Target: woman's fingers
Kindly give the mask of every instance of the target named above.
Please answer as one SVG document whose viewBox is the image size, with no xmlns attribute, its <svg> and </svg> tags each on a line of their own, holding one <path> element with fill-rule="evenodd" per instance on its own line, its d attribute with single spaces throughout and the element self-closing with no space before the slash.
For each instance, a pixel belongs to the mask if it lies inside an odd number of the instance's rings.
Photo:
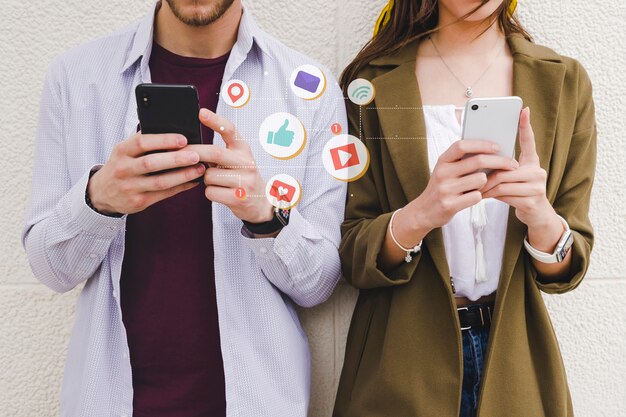
<svg viewBox="0 0 626 417">
<path fill-rule="evenodd" d="M 493 142 L 481 140 L 458 140 L 452 144 L 449 148 L 440 155 L 439 160 L 445 162 L 454 162 L 459 160 L 467 154 L 478 154 L 482 153 L 487 154 L 495 154 L 500 150 L 499 146 Z"/>
<path fill-rule="evenodd" d="M 519 131 L 520 153 L 520 164 L 525 165 L 534 164 L 539 165 L 539 158 L 537 154 L 534 133 L 530 121 L 530 109 L 527 107 L 522 110 L 520 117 Z"/>
<path fill-rule="evenodd" d="M 483 198 L 498 197 L 504 196 L 517 197 L 529 197 L 538 195 L 541 191 L 539 187 L 532 183 L 522 182 L 517 183 L 502 183 L 497 185 L 488 191 L 483 193 Z"/>
<path fill-rule="evenodd" d="M 475 172 L 480 169 L 503 170 L 512 170 L 516 169 L 520 166 L 517 161 L 511 158 L 505 157 L 499 155 L 481 154 L 477 154 L 456 162 L 449 164 L 450 175 L 454 177 L 458 177 Z"/>
<path fill-rule="evenodd" d="M 510 171 L 497 171 L 490 174 L 486 183 L 482 188 L 481 192 L 486 192 L 501 183 L 533 182 L 537 181 L 544 183 L 547 177 L 545 170 L 529 170 L 524 167 L 520 167 L 519 169 Z"/>
<path fill-rule="evenodd" d="M 487 180 L 487 175 L 482 172 L 477 172 L 464 176 L 452 181 L 452 185 L 450 187 L 452 193 L 459 194 L 465 193 L 469 191 L 478 190 L 486 184 Z"/>
<path fill-rule="evenodd" d="M 482 194 L 478 191 L 474 190 L 463 194 L 459 196 L 456 200 L 457 207 L 456 212 L 460 211 L 464 209 L 472 206 L 478 203 L 482 198 Z"/>
</svg>

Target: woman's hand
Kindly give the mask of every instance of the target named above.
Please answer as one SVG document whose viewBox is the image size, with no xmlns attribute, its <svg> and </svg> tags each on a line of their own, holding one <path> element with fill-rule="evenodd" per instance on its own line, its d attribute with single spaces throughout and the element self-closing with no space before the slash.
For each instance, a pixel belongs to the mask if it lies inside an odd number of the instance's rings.
<svg viewBox="0 0 626 417">
<path fill-rule="evenodd" d="M 527 107 L 522 112 L 520 119 L 520 167 L 514 171 L 505 172 L 501 171 L 492 173 L 487 182 L 482 188 L 483 198 L 493 197 L 514 207 L 517 218 L 528 226 L 528 241 L 534 248 L 547 253 L 552 253 L 564 231 L 564 227 L 546 196 L 547 172 L 541 168 L 535 145 L 534 135 L 530 122 L 530 111 Z M 533 258 L 532 261 L 543 282 L 553 282 L 568 278 L 568 273 L 571 263 L 571 250 L 561 263 L 545 264 Z"/>
<path fill-rule="evenodd" d="M 394 235 L 400 244 L 407 248 L 415 246 L 427 234 L 433 229 L 445 225 L 458 212 L 479 202 L 482 197 L 480 190 L 487 182 L 487 175 L 483 172 L 476 172 L 480 169 L 489 169 L 509 171 L 518 168 L 518 163 L 514 159 L 497 155 L 499 149 L 498 145 L 488 141 L 460 140 L 451 145 L 439 158 L 425 189 L 419 197 L 409 203 L 395 216 L 393 227 Z M 393 268 L 401 262 L 407 254 L 396 246 L 388 231 L 384 246 L 379 257 L 380 264 L 383 269 Z"/>
<path fill-rule="evenodd" d="M 500 170 L 506 172 L 514 171 L 518 166 L 518 162 L 511 158 L 498 155 L 499 146 L 491 141 L 459 140 L 451 145 L 445 152 L 440 155 L 431 175 L 427 186 L 422 194 L 413 201 L 409 203 L 403 211 L 414 214 L 424 226 L 432 229 L 446 225 L 456 213 L 479 202 L 483 197 L 479 190 L 487 184 L 487 175 L 477 170 L 482 169 Z"/>
<path fill-rule="evenodd" d="M 547 173 L 540 165 L 539 157 L 536 151 L 534 135 L 530 122 L 530 108 L 525 108 L 520 115 L 520 149 L 519 168 L 512 171 L 497 171 L 490 174 L 486 183 L 480 190 L 484 199 L 492 197 L 504 202 L 515 208 L 515 213 L 518 219 L 530 228 L 545 226 L 547 221 L 552 222 L 556 214 L 546 195 L 546 189 Z"/>
</svg>

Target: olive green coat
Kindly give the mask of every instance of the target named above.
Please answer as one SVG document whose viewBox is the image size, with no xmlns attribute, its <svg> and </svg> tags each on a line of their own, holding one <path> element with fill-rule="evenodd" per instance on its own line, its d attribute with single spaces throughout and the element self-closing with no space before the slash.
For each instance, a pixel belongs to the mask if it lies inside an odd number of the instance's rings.
<svg viewBox="0 0 626 417">
<path fill-rule="evenodd" d="M 350 184 L 340 253 L 346 280 L 361 290 L 351 324 L 334 413 L 336 417 L 459 417 L 462 374 L 462 343 L 441 228 L 431 231 L 424 239 L 421 251 L 411 263 L 404 263 L 388 274 L 378 269 L 376 260 L 384 240 L 391 213 L 417 197 L 425 188 L 430 176 L 424 122 L 415 70 L 417 42 L 413 42 L 394 55 L 373 60 L 359 76 L 371 80 L 376 90 L 376 100 L 366 108 L 350 107 L 349 112 L 352 133 L 358 136 L 360 129 L 371 156 L 371 167 L 362 178 Z M 578 62 L 518 37 L 509 37 L 514 61 L 513 90 L 531 109 L 531 118 L 541 167 L 547 171 L 547 197 L 557 212 L 568 221 L 574 236 L 572 264 L 568 282 L 541 284 L 522 243 L 528 228 L 516 218 L 514 208 L 510 207 L 495 313 L 484 371 L 479 407 L 479 417 L 564 417 L 573 415 L 570 394 L 558 343 L 540 292 L 561 293 L 577 288 L 587 271 L 594 238 L 588 215 L 589 204 L 596 163 L 596 130 L 591 85 L 586 72 Z M 516 158 L 520 150 L 517 142 Z"/>
</svg>

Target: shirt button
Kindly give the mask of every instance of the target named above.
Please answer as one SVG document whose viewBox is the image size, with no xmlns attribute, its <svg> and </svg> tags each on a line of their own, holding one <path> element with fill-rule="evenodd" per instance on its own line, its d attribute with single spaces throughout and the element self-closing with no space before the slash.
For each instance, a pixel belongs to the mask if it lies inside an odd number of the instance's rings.
<svg viewBox="0 0 626 417">
<path fill-rule="evenodd" d="M 114 296 L 112 297 L 117 297 L 117 291 L 113 290 L 112 295 Z"/>
<path fill-rule="evenodd" d="M 124 352 L 122 356 L 123 356 L 123 359 L 128 359 L 128 353 Z"/>
<path fill-rule="evenodd" d="M 259 251 L 260 251 L 261 254 L 265 254 L 267 253 L 267 249 L 265 247 L 261 247 Z"/>
<path fill-rule="evenodd" d="M 88 256 L 92 259 L 94 259 L 98 256 L 97 255 L 92 253 L 93 254 L 91 254 Z"/>
</svg>

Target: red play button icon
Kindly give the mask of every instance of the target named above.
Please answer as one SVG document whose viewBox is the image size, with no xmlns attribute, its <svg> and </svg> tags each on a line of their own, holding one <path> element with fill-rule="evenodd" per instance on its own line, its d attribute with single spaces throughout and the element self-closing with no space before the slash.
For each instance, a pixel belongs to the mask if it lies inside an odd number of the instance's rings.
<svg viewBox="0 0 626 417">
<path fill-rule="evenodd" d="M 331 156 L 335 170 L 345 169 L 346 168 L 357 165 L 360 163 L 356 147 L 354 143 L 350 143 L 345 145 L 330 149 Z"/>
</svg>

